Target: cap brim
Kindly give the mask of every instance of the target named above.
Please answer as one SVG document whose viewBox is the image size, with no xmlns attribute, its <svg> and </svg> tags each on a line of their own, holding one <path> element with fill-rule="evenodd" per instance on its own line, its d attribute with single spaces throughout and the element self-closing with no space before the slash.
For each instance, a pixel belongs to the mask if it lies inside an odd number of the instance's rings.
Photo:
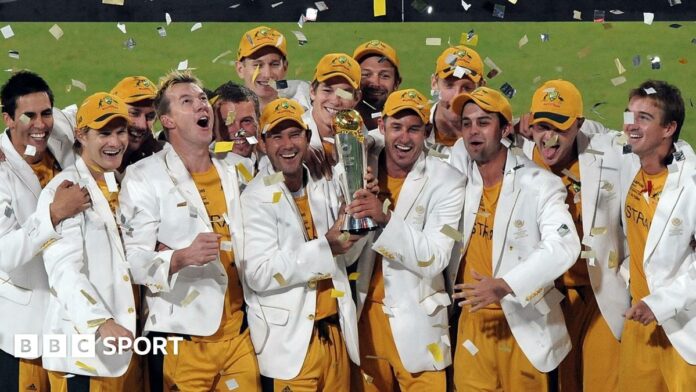
<svg viewBox="0 0 696 392">
<path fill-rule="evenodd" d="M 353 88 L 358 89 L 359 87 L 359 83 L 353 80 L 346 74 L 342 72 L 329 72 L 331 73 L 324 74 L 316 77 L 317 82 L 323 82 L 333 77 L 341 77 L 345 79 Z"/>
<path fill-rule="evenodd" d="M 539 124 L 537 123 L 545 122 L 550 124 L 562 131 L 568 130 L 574 121 L 575 121 L 576 117 L 572 117 L 561 115 L 556 113 L 548 112 L 536 112 L 532 114 L 532 118 L 529 125 Z"/>
<path fill-rule="evenodd" d="M 273 130 L 276 126 L 285 121 L 293 122 L 298 125 L 303 129 L 309 129 L 309 127 L 302 121 L 295 118 L 285 117 L 281 117 L 264 125 L 262 128 L 262 134 L 265 134 Z"/>
<path fill-rule="evenodd" d="M 423 112 L 416 108 L 412 106 L 408 105 L 400 105 L 402 106 L 397 106 L 387 111 L 384 111 L 384 115 L 389 116 L 393 116 L 397 113 L 401 112 L 402 111 L 409 110 L 416 113 L 422 120 L 424 124 L 427 124 L 430 120 Z"/>
<path fill-rule="evenodd" d="M 512 121 L 511 113 L 506 113 L 498 108 L 485 101 L 475 97 L 468 93 L 464 93 L 455 97 L 452 102 L 450 110 L 459 116 L 463 115 L 462 114 L 465 104 L 472 101 L 482 109 L 487 112 L 494 113 L 500 113 L 508 122 Z"/>
<path fill-rule="evenodd" d="M 83 126 L 89 128 L 98 130 L 104 127 L 110 122 L 117 118 L 121 118 L 127 121 L 125 122 L 130 122 L 130 118 L 128 116 L 118 113 L 107 113 L 93 120 L 89 123 Z"/>
<path fill-rule="evenodd" d="M 398 69 L 399 65 L 397 63 L 395 59 L 385 53 L 378 50 L 372 49 L 365 49 L 358 52 L 352 57 L 359 63 L 367 57 L 372 56 L 381 56 L 385 58 L 390 61 L 393 66 Z"/>
<path fill-rule="evenodd" d="M 125 98 L 120 99 L 124 102 L 124 103 L 129 104 L 146 100 L 154 100 L 156 96 L 156 94 L 136 94 Z"/>
<path fill-rule="evenodd" d="M 450 67 L 445 70 L 440 70 L 437 72 L 437 76 L 442 79 L 444 79 L 450 76 L 453 76 L 453 74 L 456 68 L 456 66 L 454 67 Z M 470 73 L 472 72 L 476 72 L 465 67 L 461 67 L 471 71 L 471 72 L 467 73 L 465 73 L 463 77 L 467 77 L 473 81 L 473 82 L 477 83 L 481 80 L 482 76 L 481 74 L 475 73 Z"/>
<path fill-rule="evenodd" d="M 238 61 L 250 56 L 261 49 L 266 47 L 270 47 L 275 48 L 279 52 L 285 57 L 287 57 L 287 53 L 284 51 L 279 47 L 272 43 L 265 43 L 245 53 L 240 53 L 238 59 Z"/>
</svg>

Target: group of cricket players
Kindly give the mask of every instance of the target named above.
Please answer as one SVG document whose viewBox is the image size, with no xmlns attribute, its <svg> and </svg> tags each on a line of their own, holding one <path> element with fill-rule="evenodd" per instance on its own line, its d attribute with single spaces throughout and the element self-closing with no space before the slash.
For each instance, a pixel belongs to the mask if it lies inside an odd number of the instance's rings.
<svg viewBox="0 0 696 392">
<path fill-rule="evenodd" d="M 351 53 L 330 53 L 320 59 L 310 82 L 286 79 L 289 63 L 284 35 L 272 28 L 260 25 L 240 37 L 235 69 L 242 83 L 228 82 L 210 91 L 189 71 L 172 71 L 156 84 L 144 76 L 127 76 L 108 92 L 97 92 L 73 108 L 55 109 L 53 91 L 39 75 L 25 70 L 12 74 L 0 89 L 5 130 L 0 137 L 0 386 L 3 391 L 529 391 L 693 391 L 696 384 L 696 154 L 679 136 L 685 117 L 684 101 L 678 87 L 652 79 L 629 91 L 621 132 L 585 118 L 582 95 L 570 80 L 547 80 L 535 90 L 530 109 L 517 119 L 505 94 L 486 86 L 482 57 L 469 46 L 447 47 L 436 60 L 429 94 L 401 86 L 400 60 L 392 46 L 377 39 L 362 43 Z M 348 190 L 346 146 L 338 142 L 336 117 L 353 108 L 363 118 L 356 136 L 365 152 L 362 188 Z M 137 337 L 167 338 L 166 351 L 140 354 L 131 349 L 108 352 L 104 341 L 132 341 Z M 17 348 L 16 337 L 66 336 L 66 353 L 56 357 L 45 345 L 27 355 Z M 70 349 L 70 338 L 94 335 L 94 355 L 86 357 Z M 345 231 L 346 220 L 370 218 L 375 227 L 368 231 Z M 163 131 L 152 133 L 156 119 Z"/>
</svg>

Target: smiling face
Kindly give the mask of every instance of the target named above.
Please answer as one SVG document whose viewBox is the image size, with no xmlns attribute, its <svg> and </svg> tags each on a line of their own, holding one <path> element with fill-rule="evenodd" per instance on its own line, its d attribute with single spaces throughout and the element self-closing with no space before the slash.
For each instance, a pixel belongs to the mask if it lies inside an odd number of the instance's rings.
<svg viewBox="0 0 696 392">
<path fill-rule="evenodd" d="M 269 85 L 269 80 L 281 80 L 285 79 L 288 66 L 287 62 L 279 51 L 271 47 L 264 47 L 255 52 L 251 57 L 244 58 L 236 63 L 236 69 L 239 77 L 244 81 L 244 85 L 256 93 L 260 100 L 267 102 L 277 97 L 278 93 L 274 88 Z"/>
<path fill-rule="evenodd" d="M 582 119 L 576 119 L 567 130 L 563 131 L 546 122 L 540 122 L 531 126 L 532 136 L 541 157 L 546 165 L 552 168 L 560 167 L 574 160 L 578 156 L 575 152 L 575 141 L 580 127 L 582 123 Z"/>
<path fill-rule="evenodd" d="M 233 152 L 244 157 L 250 157 L 254 149 L 255 144 L 250 144 L 246 137 L 257 137 L 258 125 L 258 120 L 254 106 L 251 101 L 235 102 L 226 101 L 221 103 L 219 107 L 220 131 L 220 135 L 216 136 L 216 139 L 234 142 Z M 235 119 L 228 124 L 225 123 L 228 118 Z"/>
<path fill-rule="evenodd" d="M 410 110 L 403 110 L 391 116 L 379 121 L 380 130 L 384 136 L 387 168 L 391 177 L 405 177 L 418 159 L 423 150 L 424 143 L 427 136 L 427 131 L 426 126 L 420 116 Z"/>
<path fill-rule="evenodd" d="M 309 144 L 308 132 L 300 127 L 293 121 L 286 120 L 281 122 L 265 134 L 264 143 L 267 155 L 275 170 L 283 173 L 287 181 L 285 182 L 299 179 L 301 181 L 303 173 L 303 158 L 308 148 Z"/>
<path fill-rule="evenodd" d="M 144 101 L 126 104 L 130 119 L 130 123 L 128 127 L 129 141 L 128 151 L 137 151 L 147 139 L 152 137 L 152 129 L 156 116 L 152 100 L 146 100 Z"/>
<path fill-rule="evenodd" d="M 398 89 L 399 83 L 396 67 L 388 60 L 384 57 L 375 55 L 367 57 L 360 63 L 361 71 L 361 88 L 363 99 L 379 110 L 381 110 L 389 94 Z"/>
<path fill-rule="evenodd" d="M 310 89 L 310 96 L 312 100 L 312 116 L 320 130 L 331 128 L 332 120 L 336 113 L 341 110 L 354 108 L 360 100 L 360 92 L 355 90 L 347 80 L 341 77 L 332 77 L 323 82 L 319 82 L 316 86 Z M 339 89 L 343 90 L 349 93 L 352 98 L 348 99 L 337 94 Z"/>
<path fill-rule="evenodd" d="M 204 92 L 196 83 L 178 83 L 170 86 L 165 93 L 169 103 L 169 112 L 160 116 L 160 121 L 165 128 L 169 129 L 169 139 L 173 146 L 179 150 L 196 150 L 203 149 L 207 150 L 213 135 L 213 111 Z"/>
<path fill-rule="evenodd" d="M 120 167 L 125 152 L 128 146 L 129 138 L 127 130 L 127 122 L 122 118 L 116 118 L 98 130 L 87 128 L 77 133 L 76 136 L 80 143 L 82 148 L 81 155 L 87 166 L 95 170 L 103 172 L 108 171 L 114 171 Z"/>
<path fill-rule="evenodd" d="M 479 164 L 486 163 L 495 157 L 504 147 L 501 143 L 501 139 L 509 133 L 510 129 L 509 124 L 501 129 L 499 117 L 497 113 L 490 113 L 485 111 L 473 102 L 468 102 L 464 107 L 462 114 L 462 125 L 461 129 L 462 135 L 467 151 L 473 160 Z"/>
<path fill-rule="evenodd" d="M 628 143 L 631 145 L 633 153 L 641 157 L 654 153 L 660 147 L 671 145 L 673 136 L 677 125 L 675 121 L 663 125 L 664 110 L 652 98 L 636 96 L 630 99 L 627 110 L 634 113 L 634 124 L 624 124 L 624 131 L 628 137 Z"/>
<path fill-rule="evenodd" d="M 16 150 L 21 156 L 25 152 L 26 146 L 30 145 L 36 148 L 36 152 L 34 156 L 27 156 L 26 158 L 31 164 L 40 161 L 47 148 L 47 143 L 53 127 L 53 123 L 52 106 L 47 92 L 36 92 L 18 97 L 16 101 L 16 109 L 13 117 L 10 117 L 7 113 L 3 113 L 3 117 L 6 124 L 10 131 L 11 139 Z"/>
</svg>

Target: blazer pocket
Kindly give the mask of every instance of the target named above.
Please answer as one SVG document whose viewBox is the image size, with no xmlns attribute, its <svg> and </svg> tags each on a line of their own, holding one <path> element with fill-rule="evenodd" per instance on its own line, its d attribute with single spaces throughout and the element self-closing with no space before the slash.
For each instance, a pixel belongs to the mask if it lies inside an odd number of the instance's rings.
<svg viewBox="0 0 696 392">
<path fill-rule="evenodd" d="M 7 299 L 20 305 L 28 305 L 30 301 L 32 294 L 32 290 L 19 287 L 14 285 L 9 282 L 0 285 L 0 297 Z"/>
<path fill-rule="evenodd" d="M 431 316 L 441 307 L 448 307 L 451 303 L 451 299 L 446 291 L 440 291 L 442 292 L 437 292 L 432 295 L 427 297 L 421 301 L 421 305 L 428 315 Z"/>
<path fill-rule="evenodd" d="M 261 309 L 265 319 L 267 323 L 280 326 L 284 326 L 287 324 L 289 317 L 289 311 L 285 309 L 275 307 L 265 306 L 261 305 Z"/>
</svg>

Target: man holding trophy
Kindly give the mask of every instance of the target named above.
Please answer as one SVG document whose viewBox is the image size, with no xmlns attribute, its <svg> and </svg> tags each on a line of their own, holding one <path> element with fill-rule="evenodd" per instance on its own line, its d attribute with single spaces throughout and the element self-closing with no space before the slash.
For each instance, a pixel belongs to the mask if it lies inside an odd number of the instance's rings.
<svg viewBox="0 0 696 392">
<path fill-rule="evenodd" d="M 244 235 L 239 249 L 243 249 L 242 272 L 250 332 L 256 350 L 263 383 L 270 390 L 315 390 L 350 391 L 350 357 L 354 363 L 359 363 L 356 313 L 345 264 L 356 259 L 365 241 L 353 233 L 363 233 L 367 224 L 349 223 L 357 229 L 343 233 L 342 193 L 352 194 L 356 189 L 339 192 L 335 182 L 324 178 L 314 179 L 303 164 L 303 158 L 309 146 L 311 132 L 302 117 L 304 111 L 298 102 L 286 99 L 275 99 L 264 108 L 260 121 L 261 139 L 271 163 L 252 180 L 241 197 Z M 356 111 L 338 112 L 335 124 L 347 154 L 340 157 L 339 169 L 333 178 L 363 187 L 364 153 L 358 131 L 362 123 Z"/>
<path fill-rule="evenodd" d="M 447 307 L 450 303 L 443 276 L 455 239 L 459 238 L 457 230 L 463 206 L 465 179 L 458 171 L 436 158 L 424 156 L 424 143 L 431 129 L 429 122 L 430 107 L 425 96 L 412 88 L 393 92 L 386 101 L 378 126 L 385 139 L 383 150 L 371 159 L 371 168 L 379 180 L 380 192 L 378 198 L 365 190 L 356 191 L 356 198 L 346 209 L 356 219 L 371 217 L 380 227 L 379 236 L 370 237 L 359 258 L 357 288 L 361 365 L 352 375 L 352 388 L 357 391 L 392 391 L 398 383 L 401 391 L 444 391 L 446 387 L 444 370 L 451 362 Z"/>
</svg>

